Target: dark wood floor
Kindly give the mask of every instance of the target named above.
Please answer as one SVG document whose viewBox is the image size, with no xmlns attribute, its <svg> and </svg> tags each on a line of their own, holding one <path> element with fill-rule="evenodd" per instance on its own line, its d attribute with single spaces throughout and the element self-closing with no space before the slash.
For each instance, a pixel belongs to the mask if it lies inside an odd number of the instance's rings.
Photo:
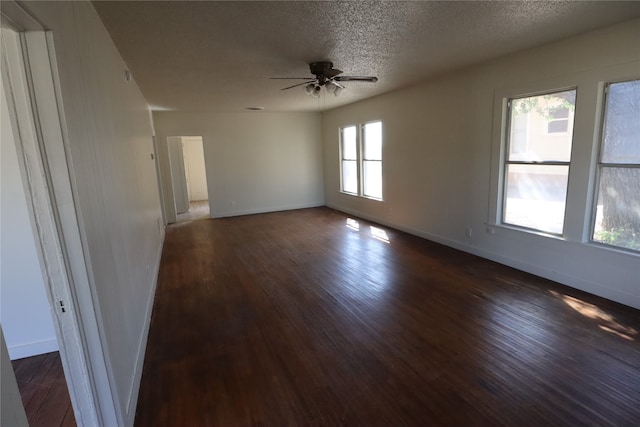
<svg viewBox="0 0 640 427">
<path fill-rule="evenodd" d="M 137 410 L 136 426 L 414 426 L 435 425 L 480 426 L 640 426 L 640 312 L 428 241 L 348 217 L 331 209 L 322 208 L 213 220 L 201 220 L 171 227 L 167 231 Z"/>
<path fill-rule="evenodd" d="M 75 427 L 76 423 L 60 358 L 59 351 L 12 361 L 19 389 L 30 427 Z"/>
</svg>

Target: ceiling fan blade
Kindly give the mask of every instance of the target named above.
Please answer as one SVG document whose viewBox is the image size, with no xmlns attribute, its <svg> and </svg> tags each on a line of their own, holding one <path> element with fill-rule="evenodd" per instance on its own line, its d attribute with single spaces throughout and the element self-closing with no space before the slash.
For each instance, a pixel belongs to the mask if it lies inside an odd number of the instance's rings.
<svg viewBox="0 0 640 427">
<path fill-rule="evenodd" d="M 315 82 L 315 80 L 310 80 L 300 83 L 287 87 L 280 89 L 283 90 L 287 90 L 296 87 Z"/>
<path fill-rule="evenodd" d="M 308 80 L 311 78 L 309 77 L 272 77 L 268 79 L 286 79 L 290 80 L 294 79 L 301 80 Z"/>
<path fill-rule="evenodd" d="M 370 82 L 374 83 L 378 81 L 378 77 L 368 76 L 336 76 L 333 80 L 340 81 L 357 81 Z"/>
</svg>

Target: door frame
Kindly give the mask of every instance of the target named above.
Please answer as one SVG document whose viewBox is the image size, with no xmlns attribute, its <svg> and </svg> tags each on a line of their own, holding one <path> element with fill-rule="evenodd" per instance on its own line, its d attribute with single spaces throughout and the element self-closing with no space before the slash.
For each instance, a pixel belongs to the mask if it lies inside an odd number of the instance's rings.
<svg viewBox="0 0 640 427">
<path fill-rule="evenodd" d="M 90 284 L 89 257 L 82 244 L 80 216 L 75 202 L 76 196 L 72 183 L 73 169 L 67 148 L 68 139 L 52 33 L 15 1 L 3 0 L 2 26 L 15 32 L 17 37 L 5 32 L 2 37 L 2 76 L 7 98 L 27 203 L 35 236 L 48 301 L 52 310 L 55 330 L 63 367 L 76 420 L 77 426 L 122 425 L 121 412 L 111 386 L 109 366 L 104 354 L 103 336 L 101 332 L 99 306 Z"/>
<path fill-rule="evenodd" d="M 173 190 L 173 203 L 176 214 L 187 212 L 189 208 L 189 193 L 184 158 L 184 143 L 181 137 L 167 137 L 167 144 L 171 182 Z"/>
<path fill-rule="evenodd" d="M 171 175 L 171 167 L 169 157 L 169 139 L 172 138 L 198 137 L 202 139 L 205 169 L 205 171 L 208 171 L 210 166 L 207 161 L 207 156 L 208 146 L 205 142 L 205 132 L 174 132 L 167 134 L 157 134 L 156 137 L 158 158 L 159 174 L 158 174 L 161 184 L 161 188 L 163 193 L 162 202 L 162 208 L 165 224 L 171 224 L 177 222 L 177 214 L 175 204 L 175 197 Z M 214 199 L 212 195 L 212 186 L 209 177 L 209 173 L 205 172 L 206 176 L 209 211 L 209 218 L 213 212 L 212 205 Z"/>
<path fill-rule="evenodd" d="M 183 153 L 185 160 L 185 171 L 189 196 L 189 201 L 190 203 L 194 193 L 193 189 L 194 183 L 191 179 L 193 176 L 193 172 L 191 168 L 194 159 L 193 152 L 195 146 L 199 146 L 198 150 L 202 152 L 202 156 L 197 156 L 197 162 L 202 162 L 202 166 L 204 170 L 204 175 L 205 199 L 194 199 L 197 200 L 209 200 L 208 191 L 208 185 L 206 172 L 207 168 L 204 153 L 204 140 L 202 136 L 182 136 L 183 148 Z"/>
</svg>

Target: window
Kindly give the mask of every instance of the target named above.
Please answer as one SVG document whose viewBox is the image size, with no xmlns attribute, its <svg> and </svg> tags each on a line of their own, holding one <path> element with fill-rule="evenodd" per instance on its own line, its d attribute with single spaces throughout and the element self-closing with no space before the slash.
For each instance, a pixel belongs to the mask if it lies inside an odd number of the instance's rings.
<svg viewBox="0 0 640 427">
<path fill-rule="evenodd" d="M 341 153 L 341 192 L 382 200 L 382 123 L 378 121 L 359 125 L 354 125 L 341 128 L 340 135 L 341 141 L 340 145 Z"/>
<path fill-rule="evenodd" d="M 592 238 L 593 241 L 640 252 L 640 80 L 607 84 L 600 154 L 598 164 L 598 180 Z"/>
<path fill-rule="evenodd" d="M 508 101 L 507 140 L 504 167 L 502 223 L 554 234 L 563 234 L 563 227 L 573 131 L 573 118 L 575 109 L 576 89 L 527 97 L 513 98 Z"/>
<path fill-rule="evenodd" d="M 364 196 L 378 199 L 382 199 L 382 126 L 381 122 L 367 123 L 363 127 L 363 192 Z"/>
<path fill-rule="evenodd" d="M 357 130 L 356 126 L 350 126 L 341 129 L 341 141 L 342 163 L 342 191 L 344 192 L 356 194 L 358 193 L 358 167 Z"/>
</svg>

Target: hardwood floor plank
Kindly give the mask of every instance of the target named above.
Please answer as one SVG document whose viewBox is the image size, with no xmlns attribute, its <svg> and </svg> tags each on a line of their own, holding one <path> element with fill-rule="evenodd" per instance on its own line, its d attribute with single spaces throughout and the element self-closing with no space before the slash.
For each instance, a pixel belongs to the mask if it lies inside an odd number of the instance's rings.
<svg viewBox="0 0 640 427">
<path fill-rule="evenodd" d="M 498 264 L 328 209 L 318 208 L 241 217 L 195 221 L 168 227 L 163 254 L 136 416 L 136 426 L 296 425 L 459 425 L 496 426 L 585 425 L 640 426 L 640 312 Z"/>
<path fill-rule="evenodd" d="M 76 425 L 61 361 L 58 351 L 12 361 L 14 371 L 27 417 L 30 427 L 46 427 L 61 426 L 70 427 Z"/>
</svg>

